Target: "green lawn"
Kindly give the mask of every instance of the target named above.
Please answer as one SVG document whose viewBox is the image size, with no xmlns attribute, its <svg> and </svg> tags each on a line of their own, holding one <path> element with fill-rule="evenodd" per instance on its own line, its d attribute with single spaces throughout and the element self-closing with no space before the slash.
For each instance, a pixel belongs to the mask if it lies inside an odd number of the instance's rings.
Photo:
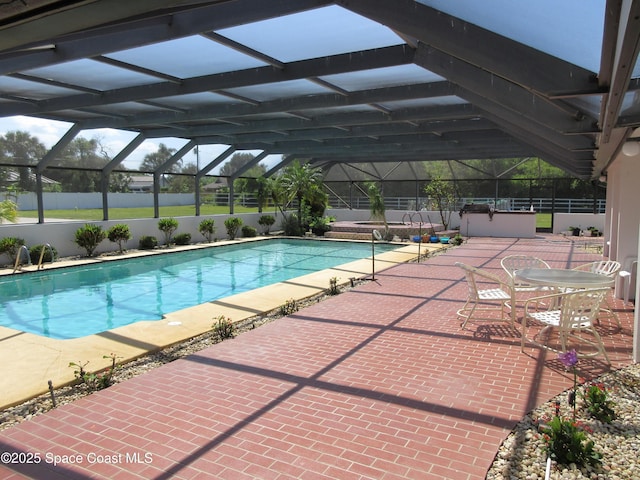
<svg viewBox="0 0 640 480">
<path fill-rule="evenodd" d="M 70 209 L 68 210 L 45 210 L 45 218 L 55 218 L 76 220 L 99 221 L 103 219 L 103 213 L 102 209 Z M 109 220 L 118 220 L 138 218 L 153 218 L 154 214 L 153 207 L 145 207 L 141 208 L 109 208 Z M 195 216 L 195 206 L 174 206 L 160 207 L 159 212 L 161 217 L 170 217 L 191 216 Z M 229 214 L 229 206 L 224 206 L 202 205 L 200 211 L 200 215 Z M 234 213 L 240 213 L 257 212 L 258 208 L 251 208 L 239 206 L 234 206 Z M 38 213 L 35 211 L 18 211 L 18 217 L 34 218 L 38 218 Z"/>
<path fill-rule="evenodd" d="M 551 229 L 552 214 L 550 213 L 536 213 L 536 228 L 546 228 Z"/>
<path fill-rule="evenodd" d="M 102 209 L 72 209 L 68 210 L 45 210 L 45 218 L 57 218 L 75 220 L 100 221 L 103 217 Z M 109 220 L 120 220 L 138 218 L 153 218 L 153 207 L 146 207 L 144 208 L 109 208 Z M 195 206 L 176 206 L 160 207 L 160 217 L 172 217 L 191 216 L 195 215 Z M 228 206 L 201 205 L 200 215 L 228 214 L 229 210 Z M 536 228 L 551 228 L 551 221 L 552 215 L 549 213 L 536 213 Z M 241 213 L 258 212 L 257 208 L 252 208 L 237 206 L 234 209 L 235 213 Z M 21 211 L 17 213 L 20 217 L 33 218 L 37 218 L 37 211 Z"/>
</svg>

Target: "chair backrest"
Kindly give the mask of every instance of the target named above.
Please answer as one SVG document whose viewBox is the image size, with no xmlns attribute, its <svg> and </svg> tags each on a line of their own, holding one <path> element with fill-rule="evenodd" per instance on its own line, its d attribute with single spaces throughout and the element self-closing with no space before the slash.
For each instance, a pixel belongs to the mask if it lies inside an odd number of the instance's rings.
<svg viewBox="0 0 640 480">
<path fill-rule="evenodd" d="M 603 260 L 601 261 L 597 261 L 584 264 L 574 268 L 573 270 L 585 271 L 607 276 L 612 277 L 616 276 L 621 269 L 621 265 L 619 262 L 610 260 Z"/>
<path fill-rule="evenodd" d="M 527 268 L 551 268 L 544 260 L 534 256 L 524 255 L 510 255 L 501 259 L 501 266 L 513 280 L 515 270 Z"/>
<path fill-rule="evenodd" d="M 601 305 L 609 289 L 594 289 L 578 290 L 565 293 L 560 296 L 560 329 L 569 330 L 579 328 L 585 328 L 591 326 L 598 314 Z"/>
<path fill-rule="evenodd" d="M 469 290 L 469 298 L 478 300 L 478 290 L 482 290 L 477 284 L 483 279 L 488 283 L 492 284 L 492 288 L 504 287 L 509 288 L 499 277 L 487 271 L 460 262 L 456 262 L 455 265 L 461 268 L 464 272 Z"/>
</svg>

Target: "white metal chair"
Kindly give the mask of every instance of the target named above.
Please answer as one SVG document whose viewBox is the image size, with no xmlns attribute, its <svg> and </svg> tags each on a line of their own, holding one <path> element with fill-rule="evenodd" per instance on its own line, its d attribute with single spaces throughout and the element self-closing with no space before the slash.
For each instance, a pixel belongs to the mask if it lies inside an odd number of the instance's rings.
<svg viewBox="0 0 640 480">
<path fill-rule="evenodd" d="M 501 259 L 501 266 L 510 277 L 514 283 L 514 288 L 516 292 L 525 292 L 538 291 L 548 288 L 545 287 L 536 286 L 514 281 L 514 271 L 527 268 L 550 268 L 547 262 L 537 257 L 528 255 L 510 255 Z"/>
<path fill-rule="evenodd" d="M 580 265 L 572 269 L 574 270 L 585 271 L 602 275 L 615 279 L 621 269 L 621 263 L 611 260 L 601 260 Z M 619 329 L 622 329 L 621 323 L 617 314 L 614 310 L 608 299 L 609 295 L 606 295 L 604 302 L 605 306 L 599 310 L 605 314 L 614 318 Z"/>
<path fill-rule="evenodd" d="M 511 280 L 513 287 L 514 301 L 522 305 L 532 294 L 545 292 L 549 292 L 550 288 L 545 286 L 533 285 L 522 282 L 516 282 L 515 277 L 515 271 L 527 268 L 550 268 L 547 262 L 537 257 L 529 255 L 510 255 L 501 259 L 501 265 Z"/>
<path fill-rule="evenodd" d="M 464 330 L 469 320 L 508 321 L 515 327 L 515 309 L 510 308 L 513 301 L 513 290 L 511 285 L 489 272 L 460 262 L 456 262 L 456 266 L 460 267 L 464 271 L 468 287 L 468 296 L 465 305 L 457 311 L 457 315 L 464 320 L 461 326 Z M 490 312 L 500 312 L 500 318 L 491 317 L 475 316 L 479 312 L 487 313 Z"/>
<path fill-rule="evenodd" d="M 521 348 L 523 352 L 527 340 L 533 344 L 555 352 L 566 352 L 569 347 L 568 342 L 572 340 L 595 347 L 597 351 L 581 356 L 594 356 L 602 354 L 608 363 L 610 362 L 601 338 L 593 325 L 605 296 L 609 291 L 608 287 L 604 289 L 591 289 L 557 293 L 531 298 L 525 303 L 522 324 Z M 536 337 L 548 334 L 554 329 L 558 330 L 559 348 L 549 346 L 546 342 L 537 341 Z M 532 322 L 545 326 L 538 334 L 529 340 L 526 336 L 528 324 Z M 579 333 L 586 330 L 593 335 L 593 339 L 587 338 Z M 550 305 L 542 311 L 540 305 Z"/>
</svg>

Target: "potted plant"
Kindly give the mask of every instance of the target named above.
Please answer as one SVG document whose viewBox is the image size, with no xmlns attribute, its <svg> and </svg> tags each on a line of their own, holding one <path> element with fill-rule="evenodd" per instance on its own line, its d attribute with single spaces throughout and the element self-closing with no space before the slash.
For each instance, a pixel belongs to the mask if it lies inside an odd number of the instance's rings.
<svg viewBox="0 0 640 480">
<path fill-rule="evenodd" d="M 432 243 L 438 243 L 439 241 L 439 237 L 437 236 L 435 231 L 433 227 L 430 228 L 429 238 L 429 242 Z"/>
<path fill-rule="evenodd" d="M 581 228 L 579 227 L 570 226 L 568 230 L 572 232 L 572 236 L 580 236 L 581 230 Z"/>
</svg>

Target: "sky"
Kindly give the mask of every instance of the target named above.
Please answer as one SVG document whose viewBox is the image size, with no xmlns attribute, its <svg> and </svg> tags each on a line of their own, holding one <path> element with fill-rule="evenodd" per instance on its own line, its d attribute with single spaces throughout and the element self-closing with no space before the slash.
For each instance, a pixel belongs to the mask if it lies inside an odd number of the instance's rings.
<svg viewBox="0 0 640 480">
<path fill-rule="evenodd" d="M 0 118 L 0 136 L 12 131 L 25 131 L 36 138 L 48 148 L 56 144 L 71 127 L 70 123 L 55 121 L 24 116 Z M 137 135 L 133 132 L 110 129 L 95 129 L 81 132 L 78 136 L 88 139 L 96 138 L 106 147 L 111 158 L 119 152 Z M 164 143 L 167 147 L 178 150 L 186 144 L 186 140 L 174 138 L 165 138 L 161 139 L 146 139 L 122 164 L 129 169 L 138 169 L 146 155 L 157 151 L 160 144 Z M 229 147 L 226 145 L 207 145 L 199 147 L 199 161 L 200 167 L 204 167 Z M 183 165 L 191 163 L 197 164 L 198 159 L 195 153 L 191 152 L 183 156 Z M 269 168 L 277 163 L 281 155 L 267 157 L 261 163 Z M 261 151 L 250 151 L 254 156 L 258 155 Z M 216 174 L 222 165 L 210 172 Z"/>
</svg>

